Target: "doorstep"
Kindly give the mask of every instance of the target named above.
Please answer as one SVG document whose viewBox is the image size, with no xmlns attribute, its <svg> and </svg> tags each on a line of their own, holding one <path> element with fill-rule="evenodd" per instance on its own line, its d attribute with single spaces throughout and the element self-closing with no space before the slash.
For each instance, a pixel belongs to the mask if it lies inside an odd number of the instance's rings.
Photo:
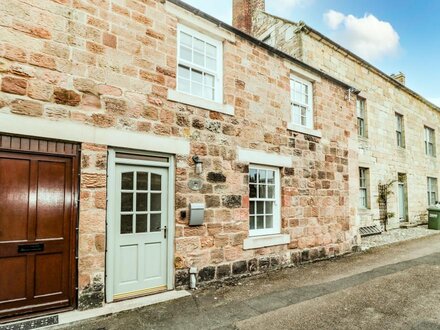
<svg viewBox="0 0 440 330">
<path fill-rule="evenodd" d="M 106 304 L 102 307 L 83 311 L 78 311 L 78 310 L 39 317 L 3 324 L 0 325 L 0 330 L 14 330 L 47 329 L 53 326 L 67 325 L 68 324 L 93 318 L 114 314 L 120 312 L 138 308 L 181 298 L 192 295 L 187 290 L 174 290 L 166 292 L 139 298 L 131 299 L 113 303 Z"/>
</svg>

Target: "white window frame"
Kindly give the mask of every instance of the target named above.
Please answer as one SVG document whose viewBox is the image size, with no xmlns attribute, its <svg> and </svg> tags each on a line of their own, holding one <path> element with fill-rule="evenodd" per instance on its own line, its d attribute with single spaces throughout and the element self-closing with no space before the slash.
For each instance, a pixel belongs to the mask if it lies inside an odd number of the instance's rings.
<svg viewBox="0 0 440 330">
<path fill-rule="evenodd" d="M 369 168 L 359 167 L 359 208 L 364 209 L 369 209 Z M 362 203 L 362 192 L 366 193 L 365 194 L 365 203 Z M 362 173 L 364 173 L 364 176 L 362 176 Z"/>
<path fill-rule="evenodd" d="M 256 229 L 249 229 L 249 235 L 251 237 L 279 234 L 281 233 L 281 188 L 280 169 L 277 167 L 266 166 L 260 165 L 250 164 L 249 169 L 249 174 L 251 169 L 262 170 L 270 170 L 275 172 L 274 180 L 275 184 L 275 198 L 273 199 L 263 198 L 265 199 L 255 198 L 251 198 L 249 193 L 249 204 L 250 206 L 252 201 L 273 201 L 273 228 Z M 250 228 L 250 219 L 251 213 L 249 213 L 249 228 Z M 250 179 L 247 186 L 250 187 Z"/>
<path fill-rule="evenodd" d="M 357 116 L 358 132 L 358 136 L 360 137 L 367 138 L 368 136 L 367 132 L 366 117 L 366 100 L 363 98 L 358 97 L 356 101 L 356 112 Z M 359 124 L 362 122 L 362 125 Z M 363 105 L 363 107 L 360 106 Z M 362 126 L 362 131 L 361 129 Z"/>
<path fill-rule="evenodd" d="M 424 127 L 425 143 L 425 154 L 429 156 L 436 157 L 436 153 L 435 134 L 435 130 L 427 126 Z M 433 148 L 428 148 L 431 146 Z M 431 135 L 432 132 L 432 137 Z"/>
<path fill-rule="evenodd" d="M 181 24 L 178 24 L 177 29 L 177 45 L 176 90 L 180 93 L 188 95 L 192 97 L 201 99 L 206 100 L 210 102 L 223 103 L 223 41 L 212 38 L 193 29 Z M 206 68 L 198 66 L 197 64 L 184 60 L 180 58 L 180 46 L 181 32 L 183 32 L 199 39 L 203 41 L 211 44 L 217 47 L 217 67 L 216 72 L 210 70 Z M 214 100 L 204 97 L 199 96 L 186 92 L 182 91 L 179 87 L 179 80 L 178 74 L 180 65 L 191 68 L 214 76 Z"/>
<path fill-rule="evenodd" d="M 405 148 L 405 139 L 404 120 L 404 116 L 396 112 L 395 114 L 396 122 L 396 132 L 397 146 L 401 148 Z M 399 124 L 400 122 L 400 126 L 399 128 Z"/>
<path fill-rule="evenodd" d="M 435 203 L 438 199 L 438 185 L 437 178 L 433 177 L 428 177 L 427 180 L 427 192 L 428 202 L 428 206 L 431 206 L 435 204 Z"/>
<path fill-rule="evenodd" d="M 303 127 L 307 129 L 314 130 L 314 119 L 313 98 L 314 94 L 313 87 L 313 82 L 297 77 L 299 76 L 292 75 L 290 77 L 290 88 L 291 96 L 290 94 L 291 106 L 291 122 L 294 126 Z M 308 104 L 303 103 L 296 100 L 294 100 L 294 90 L 292 85 L 294 81 L 307 86 L 309 92 L 308 95 Z M 298 105 L 298 106 L 306 108 L 306 125 L 303 125 L 300 121 L 299 123 L 295 121 L 294 110 L 294 105 Z"/>
</svg>

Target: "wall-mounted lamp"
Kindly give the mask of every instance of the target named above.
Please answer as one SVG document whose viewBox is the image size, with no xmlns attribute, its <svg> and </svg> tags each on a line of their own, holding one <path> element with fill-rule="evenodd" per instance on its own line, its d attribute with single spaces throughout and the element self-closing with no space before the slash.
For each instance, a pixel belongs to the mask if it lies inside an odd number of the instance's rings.
<svg viewBox="0 0 440 330">
<path fill-rule="evenodd" d="M 195 164 L 195 173 L 197 174 L 201 174 L 203 171 L 203 163 L 200 159 L 199 156 L 195 155 L 192 158 Z"/>
</svg>

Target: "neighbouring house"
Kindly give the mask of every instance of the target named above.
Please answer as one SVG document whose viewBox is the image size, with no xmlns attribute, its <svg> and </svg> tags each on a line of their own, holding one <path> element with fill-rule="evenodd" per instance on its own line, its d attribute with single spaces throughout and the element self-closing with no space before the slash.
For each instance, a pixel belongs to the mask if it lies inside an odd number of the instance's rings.
<svg viewBox="0 0 440 330">
<path fill-rule="evenodd" d="M 42 0 L 36 3 L 12 0 L 1 2 L 0 53 L 0 270 L 0 319 L 79 308 L 87 309 L 129 298 L 188 286 L 191 266 L 196 269 L 199 283 L 222 280 L 349 252 L 359 241 L 355 223 L 357 196 L 350 196 L 351 175 L 358 167 L 356 96 L 352 86 L 203 13 L 177 0 L 110 1 L 58 1 Z"/>
<path fill-rule="evenodd" d="M 405 74 L 388 75 L 303 22 L 293 22 L 266 12 L 264 0 L 234 0 L 233 25 L 270 45 L 355 87 L 360 92 L 357 98 L 357 117 L 359 168 L 350 173 L 350 196 L 358 195 L 356 222 L 360 227 L 376 224 L 382 217 L 378 201 L 379 185 L 395 181 L 388 202 L 389 222 L 390 228 L 399 227 L 401 223 L 418 223 L 426 221 L 427 207 L 435 203 L 438 198 L 438 179 L 440 175 L 440 161 L 436 154 L 436 146 L 438 142 L 440 122 L 440 108 L 436 106 L 417 93 L 405 86 Z"/>
</svg>

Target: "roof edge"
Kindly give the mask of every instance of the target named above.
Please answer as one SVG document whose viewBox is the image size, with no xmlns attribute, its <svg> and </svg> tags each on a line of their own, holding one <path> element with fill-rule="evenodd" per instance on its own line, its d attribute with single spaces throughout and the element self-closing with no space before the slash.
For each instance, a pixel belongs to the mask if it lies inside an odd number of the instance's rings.
<svg viewBox="0 0 440 330">
<path fill-rule="evenodd" d="M 365 66 L 374 71 L 391 83 L 396 86 L 402 89 L 414 97 L 427 105 L 432 108 L 440 112 L 440 106 L 436 105 L 424 97 L 410 88 L 394 79 L 389 75 L 370 63 L 339 44 L 315 29 L 308 25 L 303 21 L 297 22 L 291 21 L 282 17 L 266 12 L 262 12 L 265 14 L 272 17 L 283 21 L 287 23 L 295 25 L 297 28 L 297 32 L 302 31 L 309 33 L 311 32 L 316 35 L 320 38 L 325 40 L 329 43 L 333 45 L 341 51 L 349 56 L 353 57 L 356 60 Z"/>
<path fill-rule="evenodd" d="M 360 90 L 358 90 L 354 87 L 320 70 L 301 61 L 282 51 L 264 43 L 258 39 L 216 18 L 184 2 L 180 0 L 161 0 L 162 3 L 169 2 L 174 4 L 210 22 L 215 24 L 219 27 L 231 32 L 249 41 L 258 46 L 267 50 L 271 53 L 275 54 L 296 64 L 308 70 L 342 86 L 345 88 L 350 89 L 356 93 L 360 93 Z"/>
</svg>

